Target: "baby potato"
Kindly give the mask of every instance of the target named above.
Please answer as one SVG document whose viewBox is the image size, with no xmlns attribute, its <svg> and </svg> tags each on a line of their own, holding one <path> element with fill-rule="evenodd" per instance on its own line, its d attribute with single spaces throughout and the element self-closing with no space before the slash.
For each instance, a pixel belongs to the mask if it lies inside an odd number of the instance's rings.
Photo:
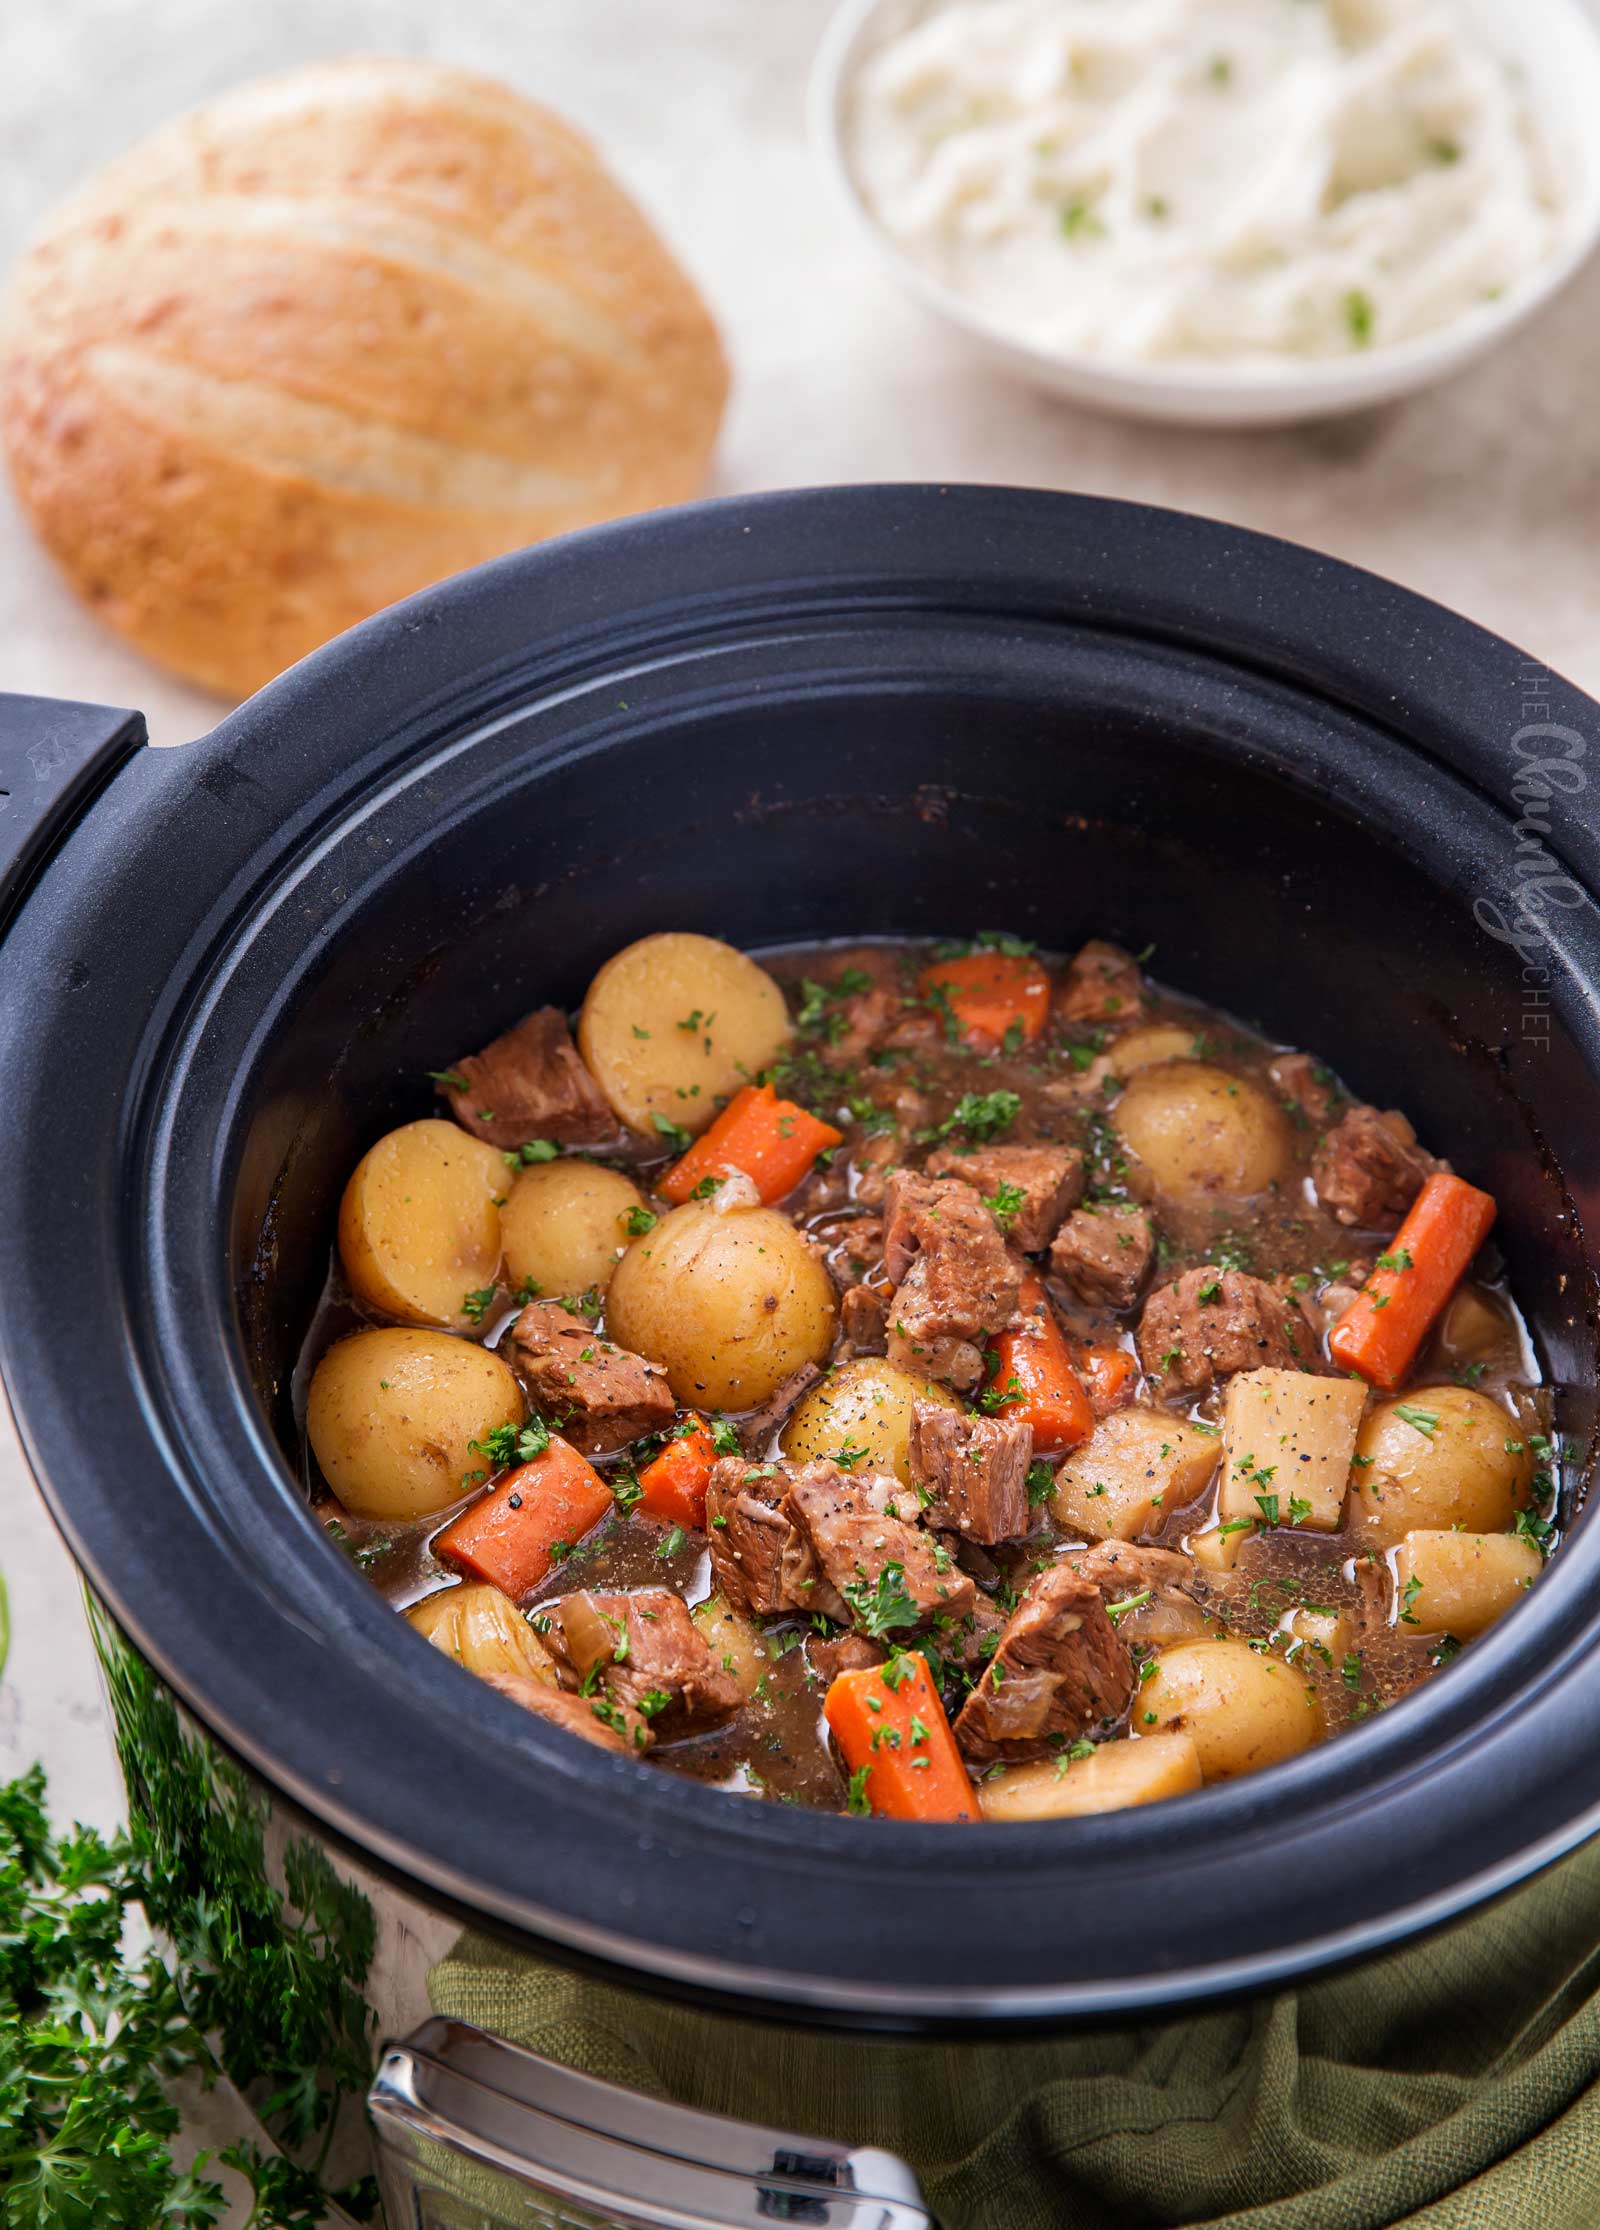
<svg viewBox="0 0 1600 2230">
<path fill-rule="evenodd" d="M 1115 1040 L 1104 1057 L 1105 1066 L 1114 1077 L 1127 1079 L 1142 1069 L 1161 1063 L 1194 1058 L 1197 1030 L 1168 1023 L 1147 1025 L 1133 1030 Z"/>
<path fill-rule="evenodd" d="M 382 1520 L 407 1520 L 432 1515 L 462 1499 L 464 1475 L 482 1466 L 469 1445 L 497 1426 L 523 1420 L 523 1397 L 511 1369 L 497 1354 L 438 1330 L 374 1329 L 356 1333 L 332 1347 L 317 1366 L 307 1398 L 307 1432 L 315 1458 L 334 1495 L 354 1516 Z"/>
<path fill-rule="evenodd" d="M 1195 1744 L 1206 1782 L 1248 1774 L 1291 1757 L 1323 1738 L 1322 1714 L 1301 1673 L 1235 1638 L 1187 1641 L 1160 1653 L 1153 1675 L 1140 1687 L 1137 1706 L 1142 1722 L 1155 1713 L 1149 1732 L 1188 1732 Z"/>
<path fill-rule="evenodd" d="M 964 1405 L 942 1384 L 915 1377 L 880 1358 L 863 1357 L 840 1365 L 806 1396 L 790 1417 L 781 1436 L 782 1453 L 802 1462 L 837 1456 L 842 1448 L 865 1450 L 864 1469 L 891 1472 L 908 1487 L 911 1482 L 908 1447 L 914 1404 L 921 1399 L 959 1411 Z"/>
<path fill-rule="evenodd" d="M 674 1210 L 626 1251 L 613 1276 L 607 1306 L 607 1327 L 615 1342 L 662 1365 L 680 1403 L 737 1412 L 760 1406 L 796 1370 L 827 1357 L 837 1314 L 832 1284 L 824 1267 L 791 1222 L 771 1209 L 745 1207 L 722 1213 L 715 1204 L 688 1203 Z"/>
<path fill-rule="evenodd" d="M 1402 1628 L 1432 1634 L 1449 1633 L 1466 1640 L 1484 1631 L 1508 1611 L 1541 1574 L 1544 1561 L 1536 1545 L 1510 1534 L 1415 1530 L 1408 1533 L 1395 1550 L 1394 1566 Z"/>
<path fill-rule="evenodd" d="M 480 1677 L 498 1675 L 531 1679 L 551 1687 L 560 1686 L 555 1663 L 526 1620 L 498 1587 L 479 1583 L 465 1583 L 440 1590 L 409 1609 L 405 1616 L 414 1629 L 464 1668 Z"/>
<path fill-rule="evenodd" d="M 1286 1120 L 1273 1100 L 1258 1085 L 1210 1064 L 1192 1060 L 1168 1060 L 1138 1069 L 1115 1104 L 1111 1118 L 1150 1190 L 1176 1201 L 1250 1197 L 1265 1192 L 1284 1172 L 1289 1157 Z"/>
<path fill-rule="evenodd" d="M 612 957 L 590 984 L 577 1028 L 581 1056 L 613 1109 L 627 1127 L 647 1137 L 657 1136 L 656 1116 L 695 1135 L 707 1127 L 725 1099 L 776 1058 L 792 1035 L 783 994 L 774 980 L 749 957 L 721 941 L 693 933 L 661 933 L 639 940 Z"/>
<path fill-rule="evenodd" d="M 578 1157 L 562 1158 L 525 1169 L 514 1180 L 500 1216 L 507 1282 L 516 1288 L 529 1281 L 545 1296 L 579 1295 L 594 1287 L 603 1293 L 630 1238 L 626 1219 L 646 1206 L 640 1190 L 623 1174 Z"/>
<path fill-rule="evenodd" d="M 717 1591 L 693 1607 L 689 1615 L 701 1633 L 717 1666 L 731 1673 L 746 1699 L 753 1695 L 763 1675 L 770 1671 L 772 1661 L 757 1628 L 746 1618 L 734 1610 L 723 1595 Z"/>
<path fill-rule="evenodd" d="M 446 1120 L 425 1119 L 397 1128 L 378 1141 L 358 1164 L 344 1191 L 338 1221 L 338 1246 L 346 1277 L 357 1298 L 375 1311 L 414 1324 L 465 1325 L 469 1320 L 463 1306 L 466 1295 L 495 1285 L 501 1262 L 500 1196 L 505 1192 L 507 1172 L 501 1154 Z"/>
<path fill-rule="evenodd" d="M 1389 1548 L 1415 1529 L 1489 1533 L 1507 1531 L 1528 1495 L 1536 1462 L 1520 1425 L 1503 1407 L 1474 1390 L 1453 1386 L 1432 1386 L 1377 1405 L 1362 1423 L 1350 1477 L 1347 1524 L 1362 1548 Z"/>
<path fill-rule="evenodd" d="M 1171 1733 L 1116 1740 L 1097 1745 L 1089 1755 L 1072 1759 L 1044 1760 L 1012 1767 L 978 1785 L 979 1810 L 985 1821 L 1032 1821 L 1101 1813 L 1154 1802 L 1198 1789 L 1203 1781 L 1196 1744 L 1187 1733 Z"/>
<path fill-rule="evenodd" d="M 1218 1440 L 1165 1411 L 1137 1405 L 1115 1411 L 1099 1422 L 1089 1440 L 1070 1454 L 1057 1472 L 1051 1510 L 1064 1530 L 1089 1539 L 1132 1539 L 1155 1530 L 1169 1516 L 1202 1494 L 1218 1462 Z"/>
</svg>

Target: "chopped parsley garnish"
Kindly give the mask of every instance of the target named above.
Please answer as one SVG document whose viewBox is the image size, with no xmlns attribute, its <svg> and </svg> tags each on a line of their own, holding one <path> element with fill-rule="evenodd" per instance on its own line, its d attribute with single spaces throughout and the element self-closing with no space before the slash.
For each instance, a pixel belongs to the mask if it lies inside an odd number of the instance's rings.
<svg viewBox="0 0 1600 2230">
<path fill-rule="evenodd" d="M 1021 1109 L 1020 1095 L 1008 1089 L 1000 1088 L 984 1094 L 965 1093 L 942 1124 L 918 1135 L 923 1142 L 939 1141 L 958 1132 L 975 1142 L 984 1143 L 1013 1125 Z"/>
<path fill-rule="evenodd" d="M 624 1231 L 631 1238 L 643 1237 L 656 1227 L 658 1219 L 654 1213 L 642 1205 L 635 1205 L 628 1210 L 623 1220 Z"/>
<path fill-rule="evenodd" d="M 680 1153 L 687 1151 L 692 1141 L 689 1132 L 658 1111 L 652 1111 L 652 1124 L 657 1133 L 664 1138 Z"/>
<path fill-rule="evenodd" d="M 535 1417 L 523 1426 L 506 1424 L 492 1428 L 481 1441 L 469 1441 L 469 1451 L 483 1456 L 493 1468 L 500 1469 L 534 1460 L 549 1448 L 551 1431 L 541 1418 Z"/>
<path fill-rule="evenodd" d="M 496 1285 L 492 1284 L 484 1288 L 472 1290 L 464 1294 L 461 1305 L 461 1313 L 476 1325 L 481 1324 L 485 1314 L 494 1301 L 498 1290 Z"/>
<path fill-rule="evenodd" d="M 438 1072 L 426 1072 L 430 1080 L 447 1091 L 464 1092 L 469 1089 L 469 1080 L 458 1071 L 447 1070 Z"/>
<path fill-rule="evenodd" d="M 687 1537 L 684 1528 L 680 1525 L 674 1524 L 658 1543 L 656 1551 L 657 1556 L 664 1559 L 675 1555 L 684 1547 Z"/>
<path fill-rule="evenodd" d="M 504 1152 L 502 1158 L 509 1167 L 517 1168 L 549 1162 L 559 1157 L 561 1147 L 552 1140 L 540 1138 L 527 1141 L 515 1149 Z"/>
<path fill-rule="evenodd" d="M 898 1561 L 890 1561 L 882 1569 L 874 1582 L 863 1577 L 844 1584 L 840 1590 L 867 1637 L 880 1640 L 896 1629 L 915 1627 L 922 1614 L 904 1586 L 904 1566 Z"/>
<path fill-rule="evenodd" d="M 1438 1412 L 1423 1409 L 1407 1403 L 1396 1403 L 1394 1414 L 1426 1437 L 1433 1439 L 1440 1421 Z"/>
<path fill-rule="evenodd" d="M 1343 301 L 1344 320 L 1353 346 L 1359 349 L 1369 347 L 1374 339 L 1376 312 L 1370 295 L 1359 289 L 1352 289 L 1345 294 Z"/>
<path fill-rule="evenodd" d="M 871 1804 L 867 1793 L 871 1766 L 864 1765 L 851 1773 L 848 1779 L 846 1802 L 846 1811 L 854 1816 L 868 1816 L 871 1812 Z"/>
<path fill-rule="evenodd" d="M 1055 1488 L 1055 1476 L 1048 1463 L 1038 1460 L 1031 1464 L 1026 1476 L 1026 1491 L 1030 1507 L 1038 1507 L 1050 1500 Z"/>
<path fill-rule="evenodd" d="M 1024 1188 L 1002 1180 L 993 1195 L 983 1196 L 984 1203 L 990 1210 L 1002 1231 L 1008 1231 L 1026 1204 L 1027 1196 Z"/>
</svg>

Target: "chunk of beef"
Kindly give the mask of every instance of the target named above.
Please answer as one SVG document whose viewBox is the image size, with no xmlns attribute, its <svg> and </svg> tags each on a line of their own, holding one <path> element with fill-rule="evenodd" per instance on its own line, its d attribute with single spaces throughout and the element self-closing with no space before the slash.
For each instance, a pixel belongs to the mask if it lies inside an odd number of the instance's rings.
<svg viewBox="0 0 1600 2230">
<path fill-rule="evenodd" d="M 1311 1169 L 1318 1199 L 1344 1225 L 1392 1231 L 1404 1217 L 1428 1177 L 1445 1166 L 1419 1146 L 1412 1126 L 1403 1114 L 1362 1105 L 1351 1108 L 1317 1146 Z"/>
<path fill-rule="evenodd" d="M 751 1456 L 765 1459 L 773 1434 L 801 1399 L 825 1375 L 818 1365 L 808 1363 L 801 1366 L 779 1385 L 765 1403 L 742 1419 L 738 1428 L 741 1444 Z"/>
<path fill-rule="evenodd" d="M 886 1354 L 889 1304 L 887 1293 L 864 1283 L 852 1286 L 842 1295 L 840 1305 L 841 1330 L 855 1355 L 881 1356 Z"/>
<path fill-rule="evenodd" d="M 905 1004 L 894 955 L 868 947 L 841 956 L 842 965 L 826 979 L 831 989 L 843 984 L 854 986 L 842 997 L 836 995 L 828 1009 L 824 1057 L 841 1066 L 855 1066 L 882 1043 L 893 1024 L 901 1018 Z"/>
<path fill-rule="evenodd" d="M 717 1664 L 681 1597 L 666 1588 L 612 1593 L 577 1591 L 550 1605 L 549 1646 L 563 1672 L 591 1692 L 598 1687 L 661 1739 L 697 1732 L 721 1722 L 738 1709 L 743 1698 L 736 1678 Z"/>
<path fill-rule="evenodd" d="M 863 1141 L 852 1157 L 851 1195 L 855 1201 L 870 1209 L 883 1207 L 890 1175 L 905 1162 L 906 1142 L 898 1127 L 891 1130 L 878 1132 Z"/>
<path fill-rule="evenodd" d="M 982 1339 L 1007 1327 L 1015 1313 L 1021 1284 L 1021 1264 L 1007 1249 L 991 1214 L 970 1186 L 952 1179 L 931 1179 L 899 1169 L 887 1187 L 884 1268 L 894 1290 L 889 1312 L 888 1357 L 900 1367 L 963 1387 L 975 1385 L 983 1373 Z"/>
<path fill-rule="evenodd" d="M 926 1166 L 929 1176 L 955 1178 L 977 1189 L 1014 1245 L 1029 1254 L 1047 1246 L 1065 1214 L 1075 1207 L 1084 1190 L 1084 1166 L 1082 1152 L 1070 1146 L 1044 1144 L 984 1146 L 965 1153 L 947 1147 L 930 1156 Z"/>
<path fill-rule="evenodd" d="M 1302 1299 L 1302 1309 L 1317 1325 L 1319 1338 L 1329 1330 L 1355 1301 L 1372 1274 L 1375 1264 L 1370 1258 L 1360 1257 L 1349 1260 L 1334 1279 L 1322 1287 L 1313 1301 L 1309 1295 Z"/>
<path fill-rule="evenodd" d="M 1092 1580 L 1109 1602 L 1123 1600 L 1143 1590 L 1189 1590 L 1195 1576 L 1192 1560 L 1180 1551 L 1110 1539 L 1068 1556 L 1078 1572 Z"/>
<path fill-rule="evenodd" d="M 576 1050 L 561 1010 L 548 1007 L 535 1011 L 475 1055 L 462 1057 L 446 1075 L 463 1082 L 441 1082 L 438 1088 L 455 1119 L 473 1135 L 505 1150 L 539 1137 L 567 1144 L 594 1144 L 615 1136 L 619 1126 Z"/>
<path fill-rule="evenodd" d="M 914 1497 L 890 1475 L 848 1473 L 835 1462 L 823 1460 L 796 1469 L 783 1509 L 804 1539 L 822 1583 L 844 1605 L 844 1619 L 865 1632 L 900 1598 L 905 1617 L 879 1627 L 883 1633 L 924 1623 L 941 1613 L 957 1618 L 970 1609 L 976 1593 L 972 1580 L 956 1568 L 952 1558 L 913 1518 Z"/>
<path fill-rule="evenodd" d="M 1131 1699 L 1136 1681 L 1130 1654 L 1111 1621 L 1096 1582 L 1062 1560 L 1034 1578 L 1005 1627 L 990 1663 L 956 1718 L 954 1732 L 965 1757 L 973 1764 L 1033 1758 L 1122 1717 Z"/>
<path fill-rule="evenodd" d="M 787 1472 L 777 1463 L 760 1464 L 741 1457 L 722 1457 L 714 1464 L 708 1481 L 706 1501 L 708 1537 L 714 1576 L 722 1593 L 733 1607 L 761 1617 L 796 1607 L 784 1593 L 783 1557 L 793 1538 L 795 1527 L 779 1507 L 790 1486 Z"/>
<path fill-rule="evenodd" d="M 1135 1206 L 1111 1205 L 1073 1211 L 1056 1235 L 1050 1251 L 1050 1267 L 1088 1306 L 1124 1310 L 1132 1308 L 1155 1255 L 1155 1234 L 1148 1212 Z"/>
<path fill-rule="evenodd" d="M 525 1381 L 532 1401 L 583 1454 L 600 1454 L 618 1450 L 642 1434 L 667 1428 L 675 1418 L 675 1401 L 662 1368 L 603 1339 L 585 1319 L 555 1302 L 535 1301 L 519 1312 L 509 1335 L 510 1359 Z"/>
<path fill-rule="evenodd" d="M 1030 1516 L 1026 1479 L 1032 1456 L 1032 1425 L 967 1414 L 933 1402 L 916 1401 L 909 1439 L 909 1459 L 913 1483 L 924 1502 L 926 1523 L 987 1545 L 1021 1537 L 1029 1530 Z"/>
<path fill-rule="evenodd" d="M 1007 1622 L 1007 1615 L 987 1596 L 979 1591 L 971 1608 L 958 1619 L 951 1621 L 936 1621 L 931 1638 L 939 1654 L 945 1661 L 973 1674 L 994 1655 Z"/>
<path fill-rule="evenodd" d="M 854 1633 L 846 1633 L 825 1639 L 816 1633 L 808 1637 L 805 1646 L 807 1665 L 821 1679 L 830 1682 L 844 1672 L 867 1669 L 887 1661 L 888 1652 L 884 1645 Z"/>
<path fill-rule="evenodd" d="M 1269 1073 L 1280 1096 L 1299 1120 L 1319 1127 L 1326 1122 L 1335 1101 L 1336 1088 L 1328 1071 L 1310 1055 L 1298 1051 L 1276 1056 L 1269 1065 Z"/>
<path fill-rule="evenodd" d="M 865 1279 L 881 1265 L 883 1246 L 883 1224 L 881 1216 L 868 1214 L 844 1217 L 818 1224 L 814 1234 L 823 1246 L 830 1277 L 841 1294 Z"/>
<path fill-rule="evenodd" d="M 648 1724 L 608 1697 L 592 1696 L 587 1698 L 560 1690 L 523 1675 L 488 1674 L 481 1677 L 499 1693 L 553 1725 L 607 1750 L 636 1755 L 648 1747 L 653 1739 Z"/>
<path fill-rule="evenodd" d="M 1123 1024 L 1137 1019 L 1144 1009 L 1143 979 L 1137 963 L 1118 946 L 1092 939 L 1076 954 L 1054 999 L 1056 1017 L 1070 1024 Z"/>
<path fill-rule="evenodd" d="M 1265 1367 L 1288 1369 L 1312 1367 L 1311 1341 L 1302 1317 L 1274 1287 L 1248 1274 L 1207 1265 L 1190 1271 L 1149 1296 L 1136 1334 L 1140 1359 L 1159 1399 L 1201 1395 L 1223 1379 L 1243 1370 Z"/>
</svg>

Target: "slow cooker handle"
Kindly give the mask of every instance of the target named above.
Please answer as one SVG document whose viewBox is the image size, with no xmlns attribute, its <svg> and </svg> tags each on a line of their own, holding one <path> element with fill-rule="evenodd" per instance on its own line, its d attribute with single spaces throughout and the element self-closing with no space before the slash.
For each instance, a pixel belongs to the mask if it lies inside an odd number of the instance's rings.
<svg viewBox="0 0 1600 2230">
<path fill-rule="evenodd" d="M 815 2225 L 817 2230 L 936 2230 L 912 2168 L 893 2153 L 780 2131 L 693 2109 L 580 2073 L 460 2020 L 435 2017 L 385 2052 L 368 2100 L 377 2141 L 385 2218 L 392 2227 L 469 2219 L 490 2230 L 762 2230 L 773 2221 Z"/>
<path fill-rule="evenodd" d="M 136 711 L 0 692 L 0 928 L 38 866 L 93 796 L 129 757 L 148 744 L 144 717 Z"/>
</svg>

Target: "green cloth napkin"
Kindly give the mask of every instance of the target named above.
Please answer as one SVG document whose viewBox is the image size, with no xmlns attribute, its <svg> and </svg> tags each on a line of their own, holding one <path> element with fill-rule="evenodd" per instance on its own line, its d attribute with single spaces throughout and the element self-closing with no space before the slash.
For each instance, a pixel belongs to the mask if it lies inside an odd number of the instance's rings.
<svg viewBox="0 0 1600 2230">
<path fill-rule="evenodd" d="M 1293 1992 L 1159 2026 L 998 2043 L 857 2041 L 696 2011 L 513 1953 L 483 1936 L 465 1935 L 429 1978 L 434 2010 L 480 2025 L 576 2068 L 700 2108 L 897 2151 L 914 2163 L 943 2230 L 1386 2230 L 1597 2230 L 1600 2204 L 1600 1840 L 1488 1911 L 1412 1948 Z"/>
</svg>

